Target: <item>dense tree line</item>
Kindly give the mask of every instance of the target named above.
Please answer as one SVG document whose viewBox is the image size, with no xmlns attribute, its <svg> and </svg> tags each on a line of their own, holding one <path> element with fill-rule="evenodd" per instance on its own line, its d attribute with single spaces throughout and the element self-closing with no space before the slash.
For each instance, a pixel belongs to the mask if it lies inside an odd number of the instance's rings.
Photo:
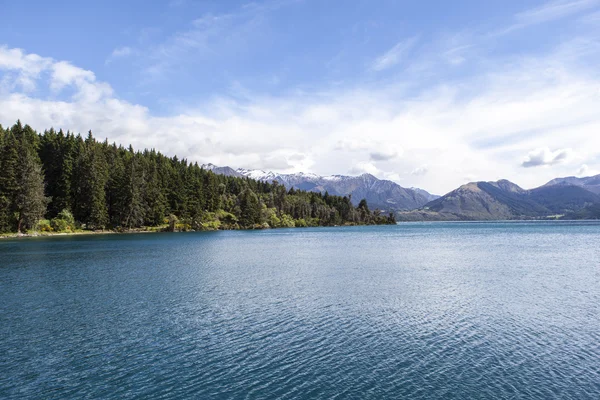
<svg viewBox="0 0 600 400">
<path fill-rule="evenodd" d="M 395 223 L 393 215 L 381 216 L 378 210 L 370 211 L 364 200 L 355 208 L 349 198 L 286 188 L 276 182 L 268 183 L 250 179 L 217 175 L 183 159 L 168 157 L 154 150 L 134 151 L 134 149 L 97 141 L 90 132 L 86 137 L 52 129 L 39 134 L 19 121 L 8 129 L 0 128 L 0 232 L 21 232 L 34 229 L 57 231 L 80 229 L 105 229 L 126 230 L 143 227 L 167 227 L 172 230 L 231 229 L 269 227 L 324 226 L 351 224 L 378 224 Z"/>
</svg>

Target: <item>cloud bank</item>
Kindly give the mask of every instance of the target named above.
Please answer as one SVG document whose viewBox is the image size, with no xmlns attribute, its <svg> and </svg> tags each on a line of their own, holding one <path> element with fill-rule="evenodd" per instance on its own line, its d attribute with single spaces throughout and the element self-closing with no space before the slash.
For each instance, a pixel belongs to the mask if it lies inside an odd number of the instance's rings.
<svg viewBox="0 0 600 400">
<path fill-rule="evenodd" d="M 419 51 L 416 39 L 401 41 L 367 67 L 367 72 L 400 69 L 403 73 L 388 79 L 322 87 L 318 90 L 291 90 L 275 96 L 236 88 L 236 97 L 228 94 L 217 95 L 201 104 L 184 105 L 168 115 L 158 115 L 145 106 L 123 100 L 109 83 L 100 81 L 95 73 L 68 62 L 6 46 L 0 48 L 0 121 L 5 127 L 19 119 L 39 130 L 51 127 L 86 132 L 91 129 L 97 137 L 138 148 L 153 148 L 194 161 L 250 168 L 272 169 L 281 172 L 312 172 L 320 174 L 371 173 L 381 178 L 394 180 L 406 187 L 417 186 L 442 195 L 469 180 L 492 180 L 507 178 L 525 187 L 534 187 L 558 176 L 566 176 L 600 170 L 600 77 L 591 60 L 600 59 L 600 38 L 592 23 L 585 32 L 566 38 L 539 54 L 497 57 L 491 62 L 484 56 L 487 43 L 480 40 L 481 35 L 461 35 L 459 40 L 449 40 L 435 52 Z M 211 32 L 229 20 L 227 16 L 207 16 L 196 22 L 194 34 L 175 35 L 167 45 L 156 49 L 164 52 L 164 63 L 157 61 L 158 70 L 174 61 L 172 56 L 197 45 L 203 51 L 210 48 Z M 580 12 L 590 5 L 590 0 L 575 2 L 559 2 L 514 17 L 518 23 L 540 23 Z M 429 79 L 432 73 L 468 67 L 469 73 L 439 81 Z M 120 47 L 111 56 L 125 57 L 132 52 Z"/>
</svg>

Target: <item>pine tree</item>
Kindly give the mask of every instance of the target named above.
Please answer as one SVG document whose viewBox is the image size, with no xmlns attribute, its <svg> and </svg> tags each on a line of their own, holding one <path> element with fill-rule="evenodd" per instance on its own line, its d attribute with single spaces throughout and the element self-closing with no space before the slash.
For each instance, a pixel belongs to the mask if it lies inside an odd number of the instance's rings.
<svg viewBox="0 0 600 400">
<path fill-rule="evenodd" d="M 53 193 L 52 201 L 53 209 L 50 218 L 64 210 L 72 210 L 72 200 L 71 196 L 72 190 L 73 168 L 75 156 L 76 143 L 74 135 L 69 133 L 65 136 L 61 129 L 58 134 L 59 152 L 58 157 L 60 160 L 60 164 L 57 177 L 56 187 Z"/>
<path fill-rule="evenodd" d="M 145 187 L 145 174 L 140 157 L 134 153 L 133 149 L 130 145 L 125 165 L 126 175 L 126 183 L 124 188 L 125 194 L 125 199 L 123 219 L 121 225 L 128 228 L 139 227 L 143 225 L 145 218 L 145 211 L 143 203 L 143 194 Z"/>
<path fill-rule="evenodd" d="M 261 205 L 257 196 L 251 189 L 247 189 L 240 194 L 241 198 L 240 205 L 241 214 L 239 219 L 242 226 L 246 227 L 250 227 L 261 222 Z"/>
<path fill-rule="evenodd" d="M 90 193 L 90 211 L 88 224 L 92 229 L 104 228 L 108 223 L 108 213 L 107 209 L 105 188 L 107 181 L 108 174 L 106 161 L 102 149 L 98 146 L 92 146 L 91 173 L 89 178 L 91 182 Z"/>
<path fill-rule="evenodd" d="M 95 229 L 104 229 L 108 223 L 108 213 L 106 201 L 106 193 L 105 189 L 108 179 L 108 170 L 105 155 L 100 144 L 96 143 L 90 130 L 87 138 L 84 143 L 80 144 L 80 152 L 77 164 L 78 171 L 76 193 L 76 206 L 75 215 L 76 219 L 86 224 L 88 228 Z"/>
<path fill-rule="evenodd" d="M 18 216 L 17 221 L 17 232 L 28 229 L 33 229 L 44 216 L 47 204 L 49 199 L 45 197 L 44 188 L 44 177 L 41 166 L 37 160 L 38 156 L 26 151 L 21 160 L 20 172 L 18 178 L 19 189 L 17 191 L 15 198 L 15 210 Z"/>
<path fill-rule="evenodd" d="M 286 188 L 276 182 L 271 183 L 245 178 L 223 176 L 201 169 L 197 163 L 189 163 L 176 157 L 169 158 L 154 150 L 135 152 L 131 146 L 127 149 L 96 141 L 90 132 L 85 140 L 80 136 L 51 129 L 39 135 L 32 128 L 18 121 L 9 129 L 0 129 L 0 231 L 12 231 L 30 229 L 43 217 L 47 196 L 52 198 L 45 217 L 51 219 L 58 215 L 73 215 L 75 221 L 93 230 L 109 226 L 117 229 L 163 224 L 166 218 L 183 221 L 183 226 L 200 226 L 219 215 L 225 226 L 254 227 L 268 217 L 274 226 L 282 226 L 330 225 L 346 223 L 394 223 L 394 215 L 386 217 L 370 211 L 365 200 L 355 209 L 350 198 Z"/>
<path fill-rule="evenodd" d="M 159 173 L 159 167 L 154 159 L 151 163 L 144 202 L 147 208 L 145 213 L 146 217 L 145 223 L 154 226 L 162 224 L 167 214 L 166 205 L 167 201 L 164 192 L 164 190 L 161 184 Z"/>
<path fill-rule="evenodd" d="M 8 232 L 13 230 L 15 226 L 14 210 L 15 211 L 14 201 L 18 188 L 18 168 L 19 160 L 18 151 L 19 145 L 12 131 L 8 130 L 3 134 L 2 147 L 0 150 L 0 232 Z"/>
</svg>

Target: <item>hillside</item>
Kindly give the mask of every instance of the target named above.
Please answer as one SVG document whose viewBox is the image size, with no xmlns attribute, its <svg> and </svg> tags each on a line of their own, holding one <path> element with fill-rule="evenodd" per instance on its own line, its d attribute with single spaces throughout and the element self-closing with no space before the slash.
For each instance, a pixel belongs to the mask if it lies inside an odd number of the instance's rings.
<svg viewBox="0 0 600 400">
<path fill-rule="evenodd" d="M 565 183 L 544 186 L 530 190 L 526 190 L 507 180 L 502 180 L 495 182 L 475 182 L 464 185 L 440 198 L 430 202 L 420 209 L 398 214 L 399 219 L 404 221 L 425 220 L 495 220 L 518 219 L 532 219 L 547 218 L 580 212 L 590 206 L 600 203 L 600 195 L 587 190 L 580 186 L 576 186 Z"/>
<path fill-rule="evenodd" d="M 584 177 L 580 178 L 574 177 L 570 177 L 558 178 L 554 179 L 547 183 L 544 187 L 555 186 L 576 186 L 581 187 L 593 193 L 600 194 L 600 175 L 594 175 L 596 176 Z"/>
</svg>

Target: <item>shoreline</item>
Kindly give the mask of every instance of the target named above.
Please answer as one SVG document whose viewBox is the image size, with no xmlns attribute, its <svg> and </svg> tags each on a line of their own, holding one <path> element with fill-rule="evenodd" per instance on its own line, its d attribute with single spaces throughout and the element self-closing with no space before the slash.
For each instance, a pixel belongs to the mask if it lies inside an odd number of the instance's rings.
<svg viewBox="0 0 600 400">
<path fill-rule="evenodd" d="M 155 233 L 167 232 L 169 231 L 157 230 L 130 230 L 124 231 L 106 230 L 101 231 L 87 231 L 65 232 L 43 232 L 19 233 L 6 233 L 0 234 L 0 239 L 10 239 L 33 238 L 47 237 L 66 236 L 91 235 L 121 234 L 132 234 Z"/>
<path fill-rule="evenodd" d="M 26 239 L 48 237 L 90 235 L 149 234 L 156 233 L 182 233 L 205 232 L 213 232 L 230 230 L 241 231 L 264 230 L 294 229 L 317 228 L 349 227 L 368 226 L 390 226 L 393 224 L 385 224 L 381 225 L 346 225 L 324 226 L 303 227 L 247 229 L 217 229 L 195 230 L 182 230 L 172 231 L 156 229 L 148 230 L 142 228 L 123 231 L 108 230 L 100 231 L 53 232 L 39 232 L 22 234 L 12 233 L 8 233 L 0 234 L 0 240 L 7 239 Z M 399 221 L 394 225 L 401 226 L 407 224 L 425 224 L 446 223 L 469 224 L 492 223 L 567 223 L 571 222 L 586 223 L 600 223 L 599 219 L 552 220 L 529 219 L 529 220 L 524 219 L 522 220 L 471 220 L 437 221 Z"/>
<path fill-rule="evenodd" d="M 337 227 L 375 226 L 389 226 L 393 224 L 386 224 L 360 225 L 345 225 L 323 226 L 292 227 L 260 228 L 234 229 L 215 229 L 193 230 L 179 230 L 173 231 L 158 229 L 147 229 L 143 228 L 120 231 L 113 230 L 93 231 L 59 232 L 47 232 L 17 233 L 0 233 L 0 240 L 5 239 L 25 239 L 47 237 L 66 236 L 89 235 L 96 235 L 113 234 L 117 235 L 122 234 L 141 234 L 164 233 L 182 233 L 205 232 L 230 231 L 242 231 L 265 230 L 294 229 Z"/>
</svg>

